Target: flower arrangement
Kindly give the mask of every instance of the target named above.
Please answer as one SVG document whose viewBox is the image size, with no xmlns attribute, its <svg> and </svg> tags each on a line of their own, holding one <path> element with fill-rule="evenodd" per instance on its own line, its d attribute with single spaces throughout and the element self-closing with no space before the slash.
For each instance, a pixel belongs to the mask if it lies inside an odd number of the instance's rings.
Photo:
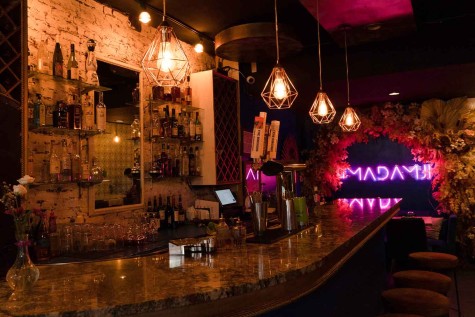
<svg viewBox="0 0 475 317">
<path fill-rule="evenodd" d="M 17 180 L 19 184 L 11 186 L 4 182 L 2 188 L 2 197 L 0 201 L 5 207 L 5 213 L 11 215 L 13 218 L 15 226 L 15 231 L 16 239 L 19 243 L 22 242 L 26 243 L 25 238 L 30 229 L 30 217 L 31 211 L 26 206 L 28 188 L 29 184 L 34 183 L 34 178 L 28 175 L 26 175 Z"/>
<path fill-rule="evenodd" d="M 431 163 L 433 173 L 432 184 L 433 196 L 438 202 L 437 210 L 447 213 L 454 213 L 458 215 L 458 240 L 463 244 L 467 240 L 472 227 L 475 226 L 475 108 L 472 101 L 465 98 L 456 98 L 446 102 L 438 99 L 431 99 L 420 104 L 414 103 L 407 105 L 388 103 L 361 111 L 360 118 L 362 122 L 360 129 L 351 133 L 343 132 L 336 123 L 319 126 L 314 141 L 314 149 L 308 154 L 306 182 L 309 189 L 317 186 L 321 194 L 331 197 L 342 185 L 340 177 L 349 165 L 347 161 L 348 155 L 347 148 L 353 144 L 362 142 L 367 143 L 370 138 L 387 137 L 393 141 L 404 145 L 410 149 L 415 161 Z"/>
</svg>

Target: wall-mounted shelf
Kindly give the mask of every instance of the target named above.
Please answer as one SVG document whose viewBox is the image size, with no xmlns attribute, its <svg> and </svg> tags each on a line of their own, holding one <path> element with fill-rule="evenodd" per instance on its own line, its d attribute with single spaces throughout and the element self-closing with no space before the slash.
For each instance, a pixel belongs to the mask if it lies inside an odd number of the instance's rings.
<svg viewBox="0 0 475 317">
<path fill-rule="evenodd" d="M 192 106 L 184 105 L 180 103 L 174 103 L 170 101 L 160 100 L 156 100 L 148 99 L 147 102 L 153 106 L 155 105 L 156 106 L 163 107 L 169 105 L 173 107 L 178 107 L 184 112 L 194 112 L 202 110 L 202 108 Z"/>
<path fill-rule="evenodd" d="M 103 92 L 113 90 L 110 88 L 96 85 L 92 85 L 82 81 L 83 80 L 72 80 L 61 77 L 55 76 L 49 74 L 33 71 L 35 72 L 29 72 L 28 77 L 41 81 L 50 81 L 58 83 L 65 85 L 69 85 L 79 87 L 81 94 L 87 93 L 91 91 Z"/>
<path fill-rule="evenodd" d="M 96 130 L 89 130 L 75 129 L 59 128 L 51 126 L 41 126 L 41 127 L 30 129 L 29 131 L 33 133 L 49 135 L 59 135 L 76 136 L 78 135 L 83 138 L 92 136 L 100 134 L 111 134 L 102 131 Z"/>
</svg>

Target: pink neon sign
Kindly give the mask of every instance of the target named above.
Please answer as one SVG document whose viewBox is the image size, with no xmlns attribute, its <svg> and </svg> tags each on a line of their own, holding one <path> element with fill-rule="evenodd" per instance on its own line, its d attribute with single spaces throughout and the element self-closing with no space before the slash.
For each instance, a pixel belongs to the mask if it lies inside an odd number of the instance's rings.
<svg viewBox="0 0 475 317">
<path fill-rule="evenodd" d="M 415 164 L 410 166 L 400 165 L 389 166 L 379 165 L 375 167 L 364 167 L 348 168 L 340 178 L 344 180 L 355 177 L 360 181 L 382 181 L 405 180 L 411 178 L 422 181 L 425 180 L 430 180 L 432 177 L 431 164 L 425 164 L 421 165 Z"/>
</svg>

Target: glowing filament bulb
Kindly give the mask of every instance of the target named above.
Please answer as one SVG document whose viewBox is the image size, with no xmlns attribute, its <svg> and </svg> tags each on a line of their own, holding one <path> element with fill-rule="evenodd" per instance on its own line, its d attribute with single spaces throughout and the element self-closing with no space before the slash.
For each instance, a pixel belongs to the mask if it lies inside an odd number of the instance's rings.
<svg viewBox="0 0 475 317">
<path fill-rule="evenodd" d="M 159 51 L 157 65 L 160 69 L 161 71 L 166 72 L 170 72 L 174 70 L 175 65 L 173 53 L 171 49 L 171 43 L 169 42 L 161 42 L 161 50 Z"/>
<path fill-rule="evenodd" d="M 353 114 L 352 113 L 348 115 L 347 115 L 345 119 L 345 125 L 350 126 L 354 124 Z"/>
<path fill-rule="evenodd" d="M 320 100 L 319 102 L 318 100 L 318 115 L 322 117 L 326 116 L 328 113 L 328 109 L 326 104 L 324 100 Z"/>
<path fill-rule="evenodd" d="M 116 135 L 113 140 L 114 140 L 115 143 L 119 143 L 120 141 L 120 137 L 117 135 Z"/>
<path fill-rule="evenodd" d="M 275 79 L 274 84 L 273 94 L 275 98 L 281 100 L 285 98 L 287 98 L 288 93 L 287 92 L 287 88 L 283 79 L 278 75 L 277 75 Z"/>
</svg>

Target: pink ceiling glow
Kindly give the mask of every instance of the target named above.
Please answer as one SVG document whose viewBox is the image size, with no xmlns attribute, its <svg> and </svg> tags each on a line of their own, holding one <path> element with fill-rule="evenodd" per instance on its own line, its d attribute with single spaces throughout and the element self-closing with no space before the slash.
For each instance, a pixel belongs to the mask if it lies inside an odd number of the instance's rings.
<svg viewBox="0 0 475 317">
<path fill-rule="evenodd" d="M 413 13 L 411 0 L 321 0 L 319 1 L 320 11 L 320 23 L 323 28 L 330 32 L 338 30 L 340 26 L 345 24 L 350 26 L 355 27 L 388 21 L 400 20 L 404 20 L 408 18 L 413 18 Z M 300 0 L 310 13 L 316 18 L 316 0 Z"/>
</svg>

